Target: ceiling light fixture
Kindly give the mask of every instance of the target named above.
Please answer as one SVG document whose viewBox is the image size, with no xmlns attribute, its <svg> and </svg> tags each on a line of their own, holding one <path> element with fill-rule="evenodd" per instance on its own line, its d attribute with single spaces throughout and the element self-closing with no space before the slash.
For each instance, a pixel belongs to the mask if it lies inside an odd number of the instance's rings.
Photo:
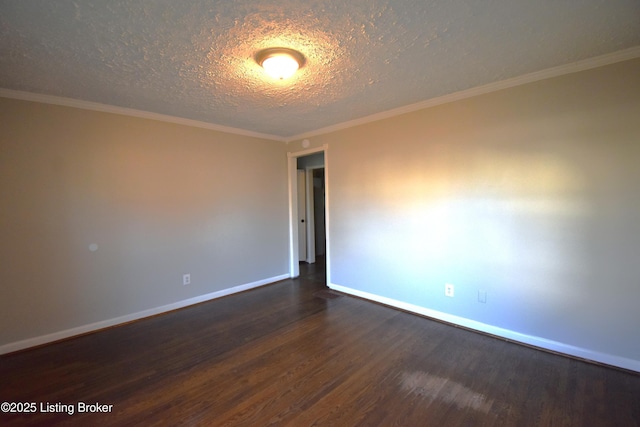
<svg viewBox="0 0 640 427">
<path fill-rule="evenodd" d="M 268 48 L 260 51 L 255 55 L 255 59 L 258 64 L 263 67 L 268 75 L 276 79 L 282 80 L 291 77 L 300 68 L 305 64 L 305 57 L 299 52 L 295 50 L 287 48 Z"/>
</svg>

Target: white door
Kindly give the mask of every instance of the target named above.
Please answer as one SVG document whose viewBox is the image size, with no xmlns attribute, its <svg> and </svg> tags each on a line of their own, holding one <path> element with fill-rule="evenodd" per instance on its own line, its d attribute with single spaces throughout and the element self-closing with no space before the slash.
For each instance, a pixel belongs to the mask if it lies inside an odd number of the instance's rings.
<svg viewBox="0 0 640 427">
<path fill-rule="evenodd" d="M 302 261 L 306 261 L 307 257 L 307 237 L 306 233 L 307 229 L 306 224 L 306 174 L 304 170 L 297 170 L 298 205 L 298 226 L 299 260 Z"/>
</svg>

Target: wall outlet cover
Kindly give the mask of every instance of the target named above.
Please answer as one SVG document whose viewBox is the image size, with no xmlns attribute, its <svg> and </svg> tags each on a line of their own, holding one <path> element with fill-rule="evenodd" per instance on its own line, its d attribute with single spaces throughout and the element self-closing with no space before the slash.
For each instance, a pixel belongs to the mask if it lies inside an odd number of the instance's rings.
<svg viewBox="0 0 640 427">
<path fill-rule="evenodd" d="M 445 284 L 445 296 L 450 297 L 454 297 L 454 285 L 452 284 Z"/>
<path fill-rule="evenodd" d="M 486 303 L 487 293 L 486 291 L 480 290 L 478 292 L 478 302 L 482 303 Z"/>
</svg>

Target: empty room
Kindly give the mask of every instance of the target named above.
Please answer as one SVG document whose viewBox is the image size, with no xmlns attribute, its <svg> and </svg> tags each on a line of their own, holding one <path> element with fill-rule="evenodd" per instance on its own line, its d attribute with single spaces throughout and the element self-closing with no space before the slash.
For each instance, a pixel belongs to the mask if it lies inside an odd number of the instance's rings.
<svg viewBox="0 0 640 427">
<path fill-rule="evenodd" d="M 417 1 L 257 1 L 0 0 L 0 425 L 439 426 L 640 426 L 640 3 L 634 0 L 563 2 L 435 0 Z"/>
</svg>

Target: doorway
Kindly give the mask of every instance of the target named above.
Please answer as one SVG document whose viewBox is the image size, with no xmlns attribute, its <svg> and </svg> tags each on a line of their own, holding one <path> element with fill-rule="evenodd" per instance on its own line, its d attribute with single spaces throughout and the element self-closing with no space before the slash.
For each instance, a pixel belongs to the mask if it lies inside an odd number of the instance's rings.
<svg viewBox="0 0 640 427">
<path fill-rule="evenodd" d="M 325 198 L 325 173 L 324 166 L 313 166 L 300 169 L 300 161 L 306 158 L 299 158 L 298 161 L 298 227 L 299 261 L 314 264 L 318 256 L 324 258 L 326 250 Z"/>
<path fill-rule="evenodd" d="M 314 264 L 318 257 L 323 256 L 326 270 L 327 283 L 329 283 L 330 261 L 330 246 L 328 236 L 329 221 L 328 214 L 328 164 L 326 156 L 327 146 L 295 153 L 288 153 L 289 185 L 289 214 L 290 218 L 289 261 L 290 277 L 298 277 L 300 273 L 300 262 Z"/>
<path fill-rule="evenodd" d="M 325 188 L 324 153 L 322 152 L 297 158 L 298 226 L 298 239 L 299 261 L 311 264 L 316 263 L 316 255 L 323 256 L 326 248 L 325 235 Z"/>
</svg>

